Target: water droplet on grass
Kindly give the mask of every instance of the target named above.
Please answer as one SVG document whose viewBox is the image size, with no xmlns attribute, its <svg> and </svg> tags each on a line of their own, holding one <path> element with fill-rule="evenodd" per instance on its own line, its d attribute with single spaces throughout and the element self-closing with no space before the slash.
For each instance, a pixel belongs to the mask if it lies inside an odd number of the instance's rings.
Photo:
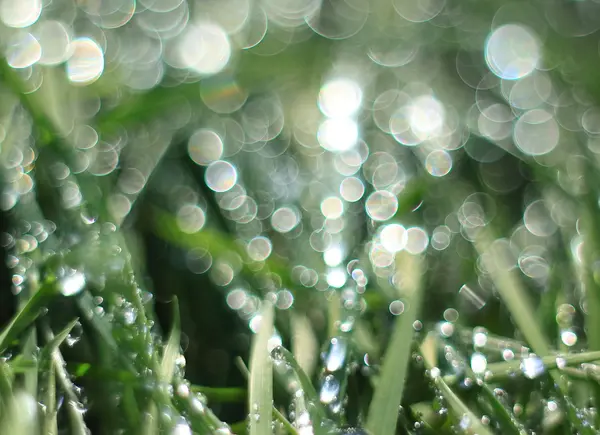
<svg viewBox="0 0 600 435">
<path fill-rule="evenodd" d="M 65 271 L 63 276 L 59 279 L 58 284 L 59 291 L 65 296 L 72 296 L 81 292 L 86 284 L 86 279 L 84 273 L 73 269 L 68 269 L 70 270 Z"/>
<path fill-rule="evenodd" d="M 523 359 L 521 363 L 521 369 L 525 377 L 532 379 L 536 378 L 545 372 L 545 368 L 543 362 L 541 358 L 535 355 L 531 355 L 528 357 Z"/>
</svg>

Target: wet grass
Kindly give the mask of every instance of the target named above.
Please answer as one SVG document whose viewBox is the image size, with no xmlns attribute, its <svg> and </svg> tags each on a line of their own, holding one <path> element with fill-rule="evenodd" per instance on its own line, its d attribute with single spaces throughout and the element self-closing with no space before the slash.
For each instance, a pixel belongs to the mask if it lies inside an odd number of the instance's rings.
<svg viewBox="0 0 600 435">
<path fill-rule="evenodd" d="M 253 258 L 214 194 L 204 185 L 204 172 L 190 167 L 181 148 L 192 132 L 183 127 L 173 132 L 160 116 L 190 94 L 191 84 L 133 96 L 98 116 L 96 129 L 109 137 L 124 128 L 134 144 L 165 133 L 164 146 L 141 151 L 155 162 L 134 201 L 131 211 L 115 218 L 108 199 L 116 190 L 121 172 L 95 177 L 68 170 L 57 176 L 57 168 L 76 166 L 74 153 L 43 105 L 23 89 L 19 76 L 3 65 L 2 88 L 8 95 L 2 126 L 7 134 L 0 151 L 4 185 L 14 175 L 8 163 L 24 143 L 15 139 L 23 122 L 31 126 L 36 158 L 16 171 L 32 179 L 32 185 L 1 213 L 5 261 L 0 299 L 0 434 L 251 434 L 338 435 L 347 434 L 591 434 L 599 433 L 600 367 L 598 240 L 597 170 L 592 164 L 576 178 L 588 187 L 584 194 L 568 193 L 558 179 L 563 167 L 548 169 L 535 161 L 507 156 L 505 164 L 528 172 L 526 186 L 502 195 L 491 191 L 467 162 L 445 180 L 433 179 L 421 169 L 398 195 L 398 208 L 391 221 L 430 230 L 433 215 L 453 226 L 446 247 L 413 254 L 400 252 L 378 277 L 367 247 L 378 235 L 376 225 L 360 209 L 347 244 L 355 247 L 344 263 L 347 285 L 328 285 L 321 253 L 309 248 L 308 235 L 283 236 L 270 231 L 274 251 L 262 259 Z M 528 232 L 525 249 L 543 250 L 548 268 L 543 280 L 518 262 L 538 259 L 537 254 L 513 259 L 523 218 L 524 197 L 543 197 L 546 213 L 572 203 L 576 218 L 556 225 L 557 231 L 537 240 Z M 299 75 L 296 66 L 314 57 L 302 43 L 292 51 L 259 62 L 248 54 L 239 61 L 244 84 L 265 83 L 269 75 Z M 200 231 L 186 231 L 171 197 L 195 197 L 204 207 L 206 222 Z M 238 159 L 249 186 L 261 187 L 255 164 Z M 83 199 L 65 208 L 65 189 L 75 186 Z M 164 187 L 177 175 L 178 193 Z"/>
</svg>

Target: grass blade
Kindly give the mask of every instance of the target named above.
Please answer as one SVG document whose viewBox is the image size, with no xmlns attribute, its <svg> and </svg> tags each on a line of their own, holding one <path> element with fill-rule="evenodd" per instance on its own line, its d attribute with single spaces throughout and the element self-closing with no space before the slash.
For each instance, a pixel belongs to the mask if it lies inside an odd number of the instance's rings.
<svg viewBox="0 0 600 435">
<path fill-rule="evenodd" d="M 56 390 L 56 371 L 52 361 L 53 355 L 69 334 L 78 322 L 78 319 L 74 319 L 60 332 L 51 339 L 52 332 L 48 329 L 46 335 L 50 339 L 42 351 L 40 357 L 40 369 L 47 373 L 46 386 L 44 394 L 45 398 L 42 401 L 46 408 L 43 420 L 43 433 L 49 435 L 54 435 L 58 433 L 57 411 Z"/>
<path fill-rule="evenodd" d="M 308 376 L 311 376 L 314 370 L 317 361 L 315 355 L 318 355 L 318 345 L 316 337 L 310 322 L 306 316 L 299 314 L 291 313 L 292 345 L 292 352 L 297 361 L 300 366 Z"/>
<path fill-rule="evenodd" d="M 46 364 L 50 362 L 53 353 L 55 352 L 68 336 L 72 330 L 77 324 L 80 320 L 77 318 L 68 323 L 66 327 L 53 337 L 51 339 L 50 336 L 52 335 L 51 331 L 47 330 L 46 336 L 50 339 L 42 351 L 40 357 L 40 365 L 43 370 Z"/>
<path fill-rule="evenodd" d="M 282 413 L 273 405 L 272 407 L 273 417 L 280 422 L 283 426 L 287 430 L 289 434 L 294 435 L 298 435 L 297 431 Z M 241 357 L 236 357 L 235 362 L 243 376 L 248 379 L 250 374 L 248 369 L 244 363 Z M 245 421 L 243 429 L 237 429 L 238 423 L 231 425 L 231 429 L 236 433 L 240 433 L 241 432 L 246 433 L 246 426 Z"/>
<path fill-rule="evenodd" d="M 19 335 L 36 320 L 40 314 L 40 310 L 45 307 L 52 297 L 57 294 L 53 283 L 48 283 L 41 286 L 39 290 L 29 299 L 25 305 L 13 318 L 0 335 L 0 353 L 4 352 Z"/>
<path fill-rule="evenodd" d="M 385 355 L 380 377 L 375 390 L 369 409 L 366 427 L 371 433 L 379 435 L 395 435 L 398 416 L 398 410 L 402 399 L 405 380 L 410 360 L 413 331 L 413 324 L 420 312 L 422 297 L 421 280 L 422 258 L 408 255 L 397 255 L 397 266 L 402 267 L 406 274 L 407 289 L 410 293 L 406 304 L 408 308 L 396 321 L 393 333 Z"/>
<path fill-rule="evenodd" d="M 449 407 L 456 417 L 463 432 L 472 435 L 492 435 L 492 432 L 481 423 L 481 421 L 468 407 L 452 390 L 445 381 L 442 376 L 431 375 L 434 384 L 439 393 L 444 397 Z M 424 351 L 426 350 L 422 343 L 420 351 L 427 369 L 431 374 L 435 367 L 432 360 Z"/>
<path fill-rule="evenodd" d="M 228 387 L 221 388 L 215 387 L 209 387 L 192 385 L 189 389 L 194 392 L 203 394 L 210 402 L 225 403 L 243 402 L 247 400 L 247 392 L 244 388 Z"/>
<path fill-rule="evenodd" d="M 590 352 L 583 352 L 578 354 L 560 355 L 551 355 L 541 358 L 541 362 L 544 366 L 546 370 L 555 369 L 560 365 L 563 366 L 572 366 L 585 363 L 590 363 L 596 361 L 600 361 L 600 351 L 594 351 Z M 487 366 L 488 374 L 486 374 L 486 379 L 489 379 L 489 382 L 496 382 L 514 375 L 514 373 L 519 373 L 524 374 L 520 371 L 521 361 L 509 361 L 507 362 L 492 363 Z"/>
<path fill-rule="evenodd" d="M 273 336 L 274 312 L 273 306 L 270 302 L 265 301 L 261 310 L 261 321 L 260 328 L 253 340 L 250 357 L 249 400 L 248 402 L 250 415 L 249 420 L 249 435 L 262 435 L 271 433 L 272 417 L 272 384 L 273 380 L 272 369 L 272 363 L 268 349 L 268 340 Z"/>
<path fill-rule="evenodd" d="M 483 262 L 498 290 L 503 301 L 509 310 L 514 320 L 528 343 L 536 354 L 543 357 L 550 354 L 550 348 L 544 335 L 534 315 L 535 311 L 527 294 L 513 270 L 504 270 L 497 264 L 497 260 L 506 257 L 500 244 L 493 243 L 494 239 L 489 229 L 480 228 L 474 243 L 477 251 L 482 257 Z"/>
<path fill-rule="evenodd" d="M 163 353 L 160 370 L 160 379 L 164 382 L 171 383 L 173 378 L 176 362 L 176 360 L 180 353 L 180 344 L 181 330 L 179 308 L 176 296 L 173 301 L 173 325 L 166 345 Z"/>
</svg>

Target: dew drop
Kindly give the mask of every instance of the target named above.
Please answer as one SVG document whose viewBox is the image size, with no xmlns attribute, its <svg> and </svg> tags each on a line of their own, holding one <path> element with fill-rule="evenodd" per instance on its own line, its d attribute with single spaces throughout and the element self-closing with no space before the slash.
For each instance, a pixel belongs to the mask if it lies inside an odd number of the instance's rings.
<svg viewBox="0 0 600 435">
<path fill-rule="evenodd" d="M 525 358 L 521 361 L 521 370 L 526 378 L 532 379 L 536 378 L 545 372 L 545 368 L 543 362 L 541 358 L 535 355 L 530 355 L 529 357 Z"/>
<path fill-rule="evenodd" d="M 81 292 L 84 288 L 86 284 L 86 279 L 84 273 L 76 270 L 71 269 L 66 271 L 63 276 L 59 279 L 58 283 L 58 287 L 61 293 L 65 296 L 72 296 L 77 294 Z"/>
</svg>

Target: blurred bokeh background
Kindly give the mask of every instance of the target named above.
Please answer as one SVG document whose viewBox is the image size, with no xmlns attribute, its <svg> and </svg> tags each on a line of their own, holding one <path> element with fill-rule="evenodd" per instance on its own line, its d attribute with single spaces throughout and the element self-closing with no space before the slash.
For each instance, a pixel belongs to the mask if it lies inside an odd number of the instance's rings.
<svg viewBox="0 0 600 435">
<path fill-rule="evenodd" d="M 176 362 L 182 380 L 237 397 L 213 400 L 205 388 L 210 407 L 220 419 L 232 424 L 246 419 L 245 378 L 235 358 L 247 360 L 263 297 L 274 302 L 277 314 L 271 345 L 284 344 L 318 385 L 322 385 L 321 352 L 326 363 L 331 336 L 352 333 L 348 362 L 350 404 L 342 424 L 363 424 L 372 392 L 371 375 L 376 375 L 394 323 L 413 303 L 405 287 L 411 273 L 400 266 L 402 255 L 423 258 L 423 306 L 413 327 L 422 339 L 431 331 L 460 348 L 474 373 L 484 375 L 487 365 L 527 357 L 533 345 L 513 309 L 523 301 L 554 353 L 600 350 L 600 309 L 597 274 L 600 108 L 599 1 L 565 0 L 476 1 L 472 0 L 0 0 L 0 138 L 2 278 L 0 293 L 0 325 L 5 325 L 45 282 L 58 282 L 62 295 L 53 298 L 27 338 L 0 349 L 8 363 L 21 353 L 35 357 L 46 342 L 75 316 L 80 317 L 62 352 L 74 381 L 84 389 L 80 397 L 92 433 L 128 433 L 127 399 L 120 396 L 119 369 L 144 379 L 144 348 L 166 339 L 179 311 L 181 326 L 181 354 Z M 539 430 L 556 409 L 547 404 L 552 392 L 516 382 L 516 393 L 506 402 L 509 409 L 531 403 L 531 390 L 544 390 L 546 411 L 532 410 L 522 422 L 528 430 Z M 408 378 L 404 406 L 434 399 L 421 375 Z M 517 278 L 521 289 L 517 296 L 499 292 L 504 274 Z M 103 331 L 96 320 L 109 330 L 124 358 L 94 338 Z M 574 395 L 581 410 L 590 407 L 587 388 Z M 559 433 L 570 425 L 564 421 L 543 433 Z M 108 423 L 107 408 L 119 415 Z"/>
</svg>

